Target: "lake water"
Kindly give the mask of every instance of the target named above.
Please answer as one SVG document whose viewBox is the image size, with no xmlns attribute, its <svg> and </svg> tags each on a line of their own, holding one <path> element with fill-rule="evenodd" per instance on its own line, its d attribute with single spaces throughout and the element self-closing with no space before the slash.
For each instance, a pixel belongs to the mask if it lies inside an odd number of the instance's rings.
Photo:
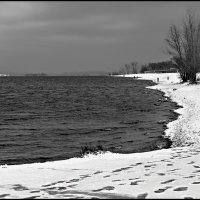
<svg viewBox="0 0 200 200">
<path fill-rule="evenodd" d="M 134 80 L 133 78 L 113 77 L 45 77 L 0 77 L 0 164 L 15 164 L 39 162 L 67 159 L 78 155 L 82 146 L 89 145 L 95 146 L 99 144 L 111 152 L 128 153 L 149 151 L 156 149 L 159 144 L 165 141 L 162 136 L 165 125 L 157 123 L 160 120 L 173 120 L 178 116 L 172 111 L 178 107 L 176 103 L 168 101 L 161 101 L 165 99 L 162 92 L 145 88 L 147 86 L 156 84 L 154 82 L 142 80 Z"/>
</svg>

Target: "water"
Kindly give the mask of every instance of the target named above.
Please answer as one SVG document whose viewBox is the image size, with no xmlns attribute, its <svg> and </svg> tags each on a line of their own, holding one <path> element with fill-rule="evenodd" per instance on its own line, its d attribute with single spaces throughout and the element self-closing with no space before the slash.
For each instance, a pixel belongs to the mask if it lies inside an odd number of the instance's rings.
<svg viewBox="0 0 200 200">
<path fill-rule="evenodd" d="M 162 135 L 164 128 L 163 124 L 158 124 L 158 120 L 172 120 L 178 116 L 172 110 L 178 107 L 175 103 L 168 101 L 163 102 L 158 99 L 164 99 L 163 93 L 159 91 L 145 88 L 147 86 L 155 84 L 150 81 L 136 80 L 132 78 L 110 77 L 2 77 L 0 80 L 0 164 L 15 164 L 39 162 L 67 159 L 77 155 L 80 151 L 81 146 L 90 145 L 94 146 L 100 144 L 110 152 L 128 153 L 148 151 L 155 149 L 157 144 L 163 141 Z"/>
</svg>

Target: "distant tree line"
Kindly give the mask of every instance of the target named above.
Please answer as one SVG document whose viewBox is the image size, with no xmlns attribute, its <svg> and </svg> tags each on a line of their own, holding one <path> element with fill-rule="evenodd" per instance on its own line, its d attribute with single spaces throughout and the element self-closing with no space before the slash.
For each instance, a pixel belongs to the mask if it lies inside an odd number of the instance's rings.
<svg viewBox="0 0 200 200">
<path fill-rule="evenodd" d="M 132 62 L 128 64 L 126 64 L 123 66 L 117 71 L 110 73 L 110 75 L 118 75 L 133 74 L 137 74 L 138 72 L 138 62 L 134 61 L 136 62 Z"/>
<path fill-rule="evenodd" d="M 140 70 L 139 71 L 138 62 L 133 62 L 129 64 L 126 64 L 117 71 L 111 73 L 108 75 L 120 75 L 131 74 L 144 73 L 146 71 L 163 70 L 170 70 L 170 68 L 177 68 L 173 61 L 161 61 L 163 62 L 158 62 L 143 64 L 140 68 Z"/>
<path fill-rule="evenodd" d="M 164 61 L 162 62 L 158 62 L 145 64 L 141 66 L 140 73 L 144 73 L 146 71 L 163 70 L 170 70 L 170 68 L 177 68 L 177 66 L 171 61 Z"/>
</svg>

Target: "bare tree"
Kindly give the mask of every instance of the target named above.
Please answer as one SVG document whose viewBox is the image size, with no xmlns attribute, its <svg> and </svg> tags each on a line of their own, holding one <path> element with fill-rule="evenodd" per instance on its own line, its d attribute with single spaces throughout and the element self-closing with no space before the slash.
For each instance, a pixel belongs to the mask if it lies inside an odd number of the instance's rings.
<svg viewBox="0 0 200 200">
<path fill-rule="evenodd" d="M 132 62 L 131 65 L 131 69 L 132 67 L 131 72 L 133 74 L 137 74 L 139 72 L 137 70 L 138 62 L 134 61 L 136 62 Z"/>
<path fill-rule="evenodd" d="M 119 75 L 120 74 L 124 75 L 127 74 L 126 69 L 125 71 L 125 67 L 121 67 L 119 71 Z"/>
<path fill-rule="evenodd" d="M 129 64 L 125 64 L 124 69 L 126 73 L 126 74 L 130 74 L 131 72 L 131 66 Z"/>
<path fill-rule="evenodd" d="M 120 68 L 119 73 L 120 74 L 124 75 L 127 74 L 134 74 L 138 73 L 137 70 L 138 63 L 137 62 L 133 62 L 130 64 L 126 64 L 122 67 Z"/>
<path fill-rule="evenodd" d="M 180 76 L 183 82 L 190 81 L 190 83 L 196 83 L 196 73 L 197 73 L 199 69 L 200 59 L 200 20 L 195 18 L 197 17 L 193 14 L 195 13 L 190 10 L 188 10 L 187 14 L 183 22 L 183 25 L 181 29 L 174 25 L 171 26 L 169 32 L 168 38 L 166 39 L 169 49 L 168 48 L 168 53 L 174 57 L 172 59 L 175 64 L 180 74 Z"/>
</svg>

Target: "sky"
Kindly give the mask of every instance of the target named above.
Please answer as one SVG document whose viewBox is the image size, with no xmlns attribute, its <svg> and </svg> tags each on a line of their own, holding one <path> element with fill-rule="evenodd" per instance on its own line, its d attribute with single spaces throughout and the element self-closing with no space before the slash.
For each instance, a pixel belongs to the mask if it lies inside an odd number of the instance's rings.
<svg viewBox="0 0 200 200">
<path fill-rule="evenodd" d="M 200 2 L 180 1 L 175 2 L 165 1 L 109 1 L 95 1 L 91 2 L 65 1 L 5 1 L 0 1 L 0 72 L 35 73 L 57 73 L 91 71 L 116 71 L 121 67 L 128 63 L 136 61 L 141 64 L 163 61 L 171 59 L 166 52 L 166 45 L 165 41 L 171 24 L 181 25 L 182 20 L 185 15 L 188 8 L 192 9 L 198 14 L 200 14 Z"/>
</svg>

